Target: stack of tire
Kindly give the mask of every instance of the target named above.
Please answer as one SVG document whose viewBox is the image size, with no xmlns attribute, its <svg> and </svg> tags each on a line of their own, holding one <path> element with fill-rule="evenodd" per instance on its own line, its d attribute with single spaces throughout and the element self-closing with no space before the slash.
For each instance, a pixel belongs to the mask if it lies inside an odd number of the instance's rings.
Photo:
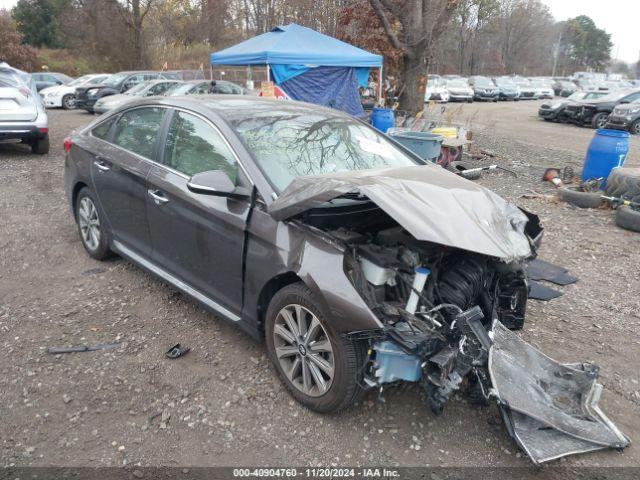
<svg viewBox="0 0 640 480">
<path fill-rule="evenodd" d="M 602 195 L 612 197 L 621 198 L 635 204 L 640 204 L 640 168 L 614 168 L 607 179 L 605 191 L 588 192 L 582 191 L 578 188 L 574 187 L 563 187 L 557 190 L 561 200 L 581 208 L 599 208 L 604 202 Z M 640 232 L 640 210 L 632 206 L 624 205 L 620 205 L 616 210 L 616 224 L 622 228 L 638 232 Z"/>
<path fill-rule="evenodd" d="M 617 168 L 612 170 L 608 178 L 605 190 L 605 195 L 613 197 L 622 198 L 632 203 L 632 205 L 640 205 L 640 168 Z M 640 232 L 640 209 L 625 205 L 621 205 L 616 210 L 616 224 L 622 228 L 638 232 Z"/>
</svg>

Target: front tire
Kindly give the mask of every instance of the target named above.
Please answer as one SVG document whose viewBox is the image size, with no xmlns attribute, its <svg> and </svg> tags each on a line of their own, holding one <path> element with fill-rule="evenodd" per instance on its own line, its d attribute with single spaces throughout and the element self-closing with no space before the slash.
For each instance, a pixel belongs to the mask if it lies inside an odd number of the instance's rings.
<svg viewBox="0 0 640 480">
<path fill-rule="evenodd" d="M 281 380 L 291 395 L 299 402 L 311 410 L 321 413 L 337 412 L 354 403 L 363 391 L 362 382 L 363 368 L 366 354 L 363 343 L 345 339 L 335 332 L 319 301 L 305 284 L 299 282 L 285 287 L 276 293 L 271 302 L 267 311 L 265 329 L 268 354 Z"/>
<path fill-rule="evenodd" d="M 92 191 L 89 188 L 85 187 L 79 191 L 76 201 L 75 215 L 81 241 L 85 249 L 90 256 L 97 260 L 103 260 L 108 258 L 111 254 L 109 247 L 109 237 L 104 220 L 103 216 L 99 210 L 97 201 Z"/>
<path fill-rule="evenodd" d="M 605 113 L 606 112 L 602 112 L 595 115 L 592 120 L 592 127 L 595 129 L 602 129 L 606 128 L 606 125 L 608 120 L 609 114 Z"/>
<path fill-rule="evenodd" d="M 75 105 L 75 96 L 72 94 L 68 94 L 63 97 L 61 102 L 62 104 L 62 108 L 65 110 L 72 110 L 76 108 Z"/>
</svg>

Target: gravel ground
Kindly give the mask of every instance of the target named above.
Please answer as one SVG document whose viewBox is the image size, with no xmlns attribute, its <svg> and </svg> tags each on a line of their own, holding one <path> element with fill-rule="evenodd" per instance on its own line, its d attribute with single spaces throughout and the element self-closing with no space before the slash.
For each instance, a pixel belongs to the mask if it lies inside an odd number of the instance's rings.
<svg viewBox="0 0 640 480">
<path fill-rule="evenodd" d="M 69 131 L 86 124 L 93 118 L 83 113 L 55 111 L 51 113 L 52 152 L 46 156 L 32 156 L 22 146 L 0 146 L 0 419 L 0 464 L 7 466 L 108 466 L 306 465 L 527 466 L 531 464 L 507 435 L 495 407 L 479 408 L 456 396 L 441 417 L 435 417 L 424 407 L 419 391 L 412 386 L 387 390 L 382 404 L 373 392 L 358 405 L 338 415 L 319 415 L 306 410 L 290 399 L 268 364 L 264 346 L 206 312 L 163 283 L 119 258 L 101 264 L 84 253 L 63 194 L 63 139 Z M 477 145 L 503 156 L 500 163 L 519 172 L 518 179 L 503 173 L 486 174 L 480 182 L 539 215 L 546 229 L 542 258 L 566 266 L 581 281 L 563 288 L 564 296 L 549 303 L 531 302 L 523 337 L 560 361 L 594 360 L 602 366 L 603 409 L 637 444 L 640 427 L 640 374 L 638 368 L 640 317 L 640 235 L 616 228 L 611 210 L 579 210 L 554 201 L 520 199 L 529 190 L 554 193 L 539 180 L 543 167 L 571 165 L 578 170 L 593 130 L 549 124 L 536 120 L 537 102 L 453 106 L 450 111 L 473 126 Z M 640 466 L 640 452 L 634 443 L 622 453 L 607 451 L 559 460 L 556 466 Z M 45 347 L 116 342 L 122 342 L 120 349 L 53 356 L 44 352 Z M 162 355 L 176 342 L 191 347 L 190 354 L 172 362 Z M 638 165 L 640 142 L 634 137 L 630 162 Z"/>
</svg>

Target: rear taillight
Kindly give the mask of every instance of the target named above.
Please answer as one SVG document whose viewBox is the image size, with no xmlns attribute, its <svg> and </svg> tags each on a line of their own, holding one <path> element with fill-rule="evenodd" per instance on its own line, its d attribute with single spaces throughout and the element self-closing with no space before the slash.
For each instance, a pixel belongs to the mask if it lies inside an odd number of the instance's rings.
<svg viewBox="0 0 640 480">
<path fill-rule="evenodd" d="M 45 134 L 49 133 L 48 132 L 48 128 L 39 128 L 40 133 Z"/>
<path fill-rule="evenodd" d="M 71 137 L 68 137 L 64 139 L 63 143 L 63 147 L 66 153 L 70 152 L 72 145 L 72 141 Z"/>
</svg>

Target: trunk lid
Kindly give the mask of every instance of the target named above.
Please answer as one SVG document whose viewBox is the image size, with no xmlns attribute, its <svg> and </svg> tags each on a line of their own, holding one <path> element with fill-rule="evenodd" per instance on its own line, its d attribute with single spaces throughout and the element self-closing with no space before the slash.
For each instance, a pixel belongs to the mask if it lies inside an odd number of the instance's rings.
<svg viewBox="0 0 640 480">
<path fill-rule="evenodd" d="M 479 253 L 509 261 L 531 256 L 531 246 L 524 230 L 528 218 L 515 206 L 510 204 L 494 193 L 435 165 L 342 172 L 296 178 L 269 207 L 268 212 L 277 220 L 285 220 L 322 205 L 332 199 L 350 192 L 358 192 L 367 197 L 395 220 L 416 239 L 436 243 Z"/>
<path fill-rule="evenodd" d="M 34 82 L 28 74 L 12 68 L 4 63 L 0 65 L 0 122 L 19 122 L 36 120 L 37 114 L 37 107 L 36 102 L 40 101 L 39 97 L 36 91 Z"/>
</svg>

